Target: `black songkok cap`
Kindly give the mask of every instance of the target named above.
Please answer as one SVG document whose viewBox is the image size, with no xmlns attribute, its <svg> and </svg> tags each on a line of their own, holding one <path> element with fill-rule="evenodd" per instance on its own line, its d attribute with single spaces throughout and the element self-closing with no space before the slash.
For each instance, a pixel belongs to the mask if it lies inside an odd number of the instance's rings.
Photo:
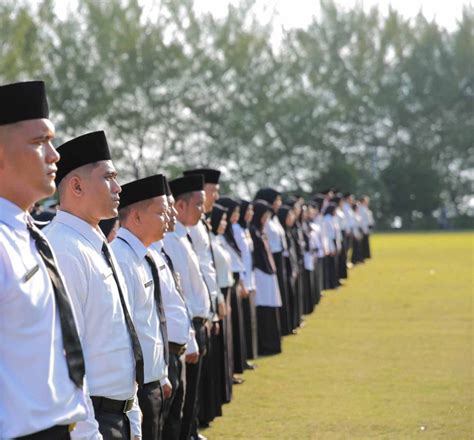
<svg viewBox="0 0 474 440">
<path fill-rule="evenodd" d="M 197 191 L 202 191 L 204 187 L 204 178 L 202 174 L 198 174 L 194 175 L 190 175 L 172 180 L 169 183 L 170 188 L 172 193 L 175 198 L 183 194 L 192 192 Z"/>
<path fill-rule="evenodd" d="M 204 183 L 218 184 L 220 178 L 221 172 L 218 170 L 210 168 L 199 168 L 195 169 L 189 170 L 183 172 L 184 176 L 200 174 L 204 176 Z"/>
<path fill-rule="evenodd" d="M 60 181 L 70 172 L 82 166 L 104 160 L 111 160 L 111 157 L 104 131 L 96 131 L 80 136 L 69 141 L 58 147 L 57 151 L 60 153 L 61 157 L 57 165 L 58 169 L 56 175 L 56 185 L 59 185 Z"/>
<path fill-rule="evenodd" d="M 169 184 L 168 179 L 164 176 L 162 177 L 164 178 L 165 190 L 166 196 L 172 196 L 172 193 Z"/>
<path fill-rule="evenodd" d="M 156 197 L 166 195 L 166 190 L 164 176 L 161 174 L 156 175 L 130 182 L 122 186 L 122 190 L 120 194 L 120 201 L 119 210 L 138 202 Z"/>
<path fill-rule="evenodd" d="M 46 96 L 45 85 L 43 81 L 30 81 L 28 82 L 21 82 L 0 86 L 0 125 L 4 125 L 18 122 L 26 120 L 49 118 L 49 113 L 48 104 Z"/>
</svg>

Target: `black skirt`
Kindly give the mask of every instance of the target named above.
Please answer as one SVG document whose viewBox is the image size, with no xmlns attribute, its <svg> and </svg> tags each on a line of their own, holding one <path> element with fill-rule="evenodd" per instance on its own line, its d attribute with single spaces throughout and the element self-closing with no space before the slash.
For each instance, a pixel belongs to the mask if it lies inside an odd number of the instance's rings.
<svg viewBox="0 0 474 440">
<path fill-rule="evenodd" d="M 320 303 L 321 297 L 321 292 L 323 289 L 323 259 L 315 256 L 315 264 L 313 273 L 314 303 L 316 305 Z"/>
<path fill-rule="evenodd" d="M 368 234 L 364 234 L 363 236 L 362 243 L 362 257 L 365 259 L 370 259 L 371 257 L 370 247 L 369 236 Z"/>
<path fill-rule="evenodd" d="M 303 273 L 303 312 L 307 315 L 311 313 L 314 309 L 313 276 L 313 272 L 305 269 Z"/>
<path fill-rule="evenodd" d="M 271 355 L 281 353 L 281 341 L 280 318 L 278 307 L 258 306 L 257 307 L 258 337 L 258 355 Z"/>
<path fill-rule="evenodd" d="M 234 373 L 241 374 L 244 372 L 244 367 L 247 359 L 246 346 L 244 322 L 244 319 L 242 307 L 242 300 L 240 294 L 240 288 L 238 284 L 239 278 L 239 274 L 234 272 L 234 280 L 235 282 L 231 289 L 231 310 L 232 326 L 233 346 L 234 368 Z"/>
<path fill-rule="evenodd" d="M 290 321 L 290 327 L 291 331 L 295 330 L 298 326 L 297 302 L 296 295 L 296 279 L 291 276 L 291 263 L 289 257 L 284 257 L 284 263 L 286 267 L 287 273 L 286 284 L 288 295 L 288 309 Z"/>
<path fill-rule="evenodd" d="M 283 336 L 290 334 L 291 330 L 291 324 L 289 306 L 289 297 L 286 278 L 287 278 L 286 269 L 282 252 L 272 253 L 275 263 L 277 276 L 280 293 L 281 297 L 282 305 L 279 310 L 280 318 L 281 332 Z"/>
<path fill-rule="evenodd" d="M 257 321 L 256 311 L 255 296 L 255 291 L 252 291 L 247 298 L 242 298 L 242 304 L 244 319 L 244 324 L 246 347 L 247 359 L 254 359 L 258 356 Z"/>
<path fill-rule="evenodd" d="M 363 255 L 362 244 L 362 240 L 360 240 L 354 239 L 353 244 L 353 249 L 351 259 L 352 264 L 356 264 L 360 263 L 364 261 Z"/>
<path fill-rule="evenodd" d="M 234 367 L 233 354 L 232 320 L 230 313 L 220 321 L 221 327 L 221 331 L 219 337 L 219 342 L 222 347 L 221 357 L 220 361 L 221 365 L 221 390 L 222 394 L 221 398 L 223 403 L 229 403 L 232 398 L 232 391 Z M 227 311 L 230 311 L 231 306 L 230 305 L 231 298 L 230 297 L 230 288 L 220 288 L 224 296 Z"/>
<path fill-rule="evenodd" d="M 343 239 L 341 249 L 341 253 L 340 251 L 338 262 L 339 278 L 344 279 L 348 279 L 347 264 L 346 237 L 344 233 L 343 235 Z"/>
</svg>

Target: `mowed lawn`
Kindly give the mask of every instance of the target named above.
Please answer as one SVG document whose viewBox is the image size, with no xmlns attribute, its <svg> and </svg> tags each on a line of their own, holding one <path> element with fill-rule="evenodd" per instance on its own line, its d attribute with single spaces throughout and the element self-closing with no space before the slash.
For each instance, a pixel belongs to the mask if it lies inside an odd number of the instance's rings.
<svg viewBox="0 0 474 440">
<path fill-rule="evenodd" d="M 474 234 L 464 233 L 428 234 L 377 234 L 372 237 L 373 260 L 351 270 L 347 284 L 336 292 L 327 292 L 314 313 L 306 318 L 305 326 L 298 335 L 285 338 L 283 355 L 257 359 L 258 369 L 244 373 L 245 384 L 234 387 L 234 400 L 224 407 L 224 417 L 216 419 L 204 433 L 210 440 L 243 438 L 250 439 L 474 439 L 474 409 L 473 274 Z"/>
</svg>

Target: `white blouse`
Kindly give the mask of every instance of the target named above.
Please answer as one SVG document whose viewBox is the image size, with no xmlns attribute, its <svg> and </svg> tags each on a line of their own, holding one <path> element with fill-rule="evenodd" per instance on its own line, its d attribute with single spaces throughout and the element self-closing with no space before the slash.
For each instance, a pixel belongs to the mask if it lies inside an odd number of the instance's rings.
<svg viewBox="0 0 474 440">
<path fill-rule="evenodd" d="M 226 248 L 224 243 L 225 239 L 222 235 L 217 236 L 211 233 L 211 245 L 214 253 L 214 257 L 217 275 L 217 282 L 220 288 L 224 288 L 232 286 L 234 282 L 233 276 L 231 268 L 231 256 Z"/>
<path fill-rule="evenodd" d="M 255 300 L 257 306 L 277 307 L 281 307 L 282 305 L 281 297 L 276 274 L 268 274 L 257 268 L 255 270 L 256 294 Z"/>
</svg>

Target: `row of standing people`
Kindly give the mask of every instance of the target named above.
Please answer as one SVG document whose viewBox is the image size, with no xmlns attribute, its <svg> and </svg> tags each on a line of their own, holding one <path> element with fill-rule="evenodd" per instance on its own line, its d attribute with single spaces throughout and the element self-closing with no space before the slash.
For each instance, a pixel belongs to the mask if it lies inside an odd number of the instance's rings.
<svg viewBox="0 0 474 440">
<path fill-rule="evenodd" d="M 185 439 L 202 437 L 197 431 L 222 413 L 222 405 L 231 401 L 233 385 L 242 381 L 235 375 L 253 367 L 249 359 L 281 352 L 281 337 L 295 332 L 320 299 L 323 287 L 335 287 L 342 277 L 340 226 L 333 212 L 340 213 L 336 194 L 326 193 L 320 206 L 318 196 L 308 204 L 295 197 L 282 202 L 279 192 L 267 188 L 258 192 L 253 202 L 218 196 L 220 171 L 207 168 L 191 170 L 182 177 L 169 181 L 161 173 L 120 186 L 104 132 L 93 132 L 68 141 L 56 150 L 51 143 L 55 130 L 50 120 L 44 83 L 25 82 L 0 87 L 0 101 L 11 105 L 0 108 L 0 310 L 1 317 L 0 437 L 38 439 Z M 51 223 L 40 232 L 27 212 L 35 202 L 52 194 L 57 189 L 61 206 Z M 368 238 L 357 256 L 356 245 L 365 241 L 363 227 L 359 227 L 361 238 L 353 230 L 349 235 L 357 262 L 368 256 Z M 115 221 L 106 220 L 118 216 L 119 228 L 114 230 Z"/>
</svg>

